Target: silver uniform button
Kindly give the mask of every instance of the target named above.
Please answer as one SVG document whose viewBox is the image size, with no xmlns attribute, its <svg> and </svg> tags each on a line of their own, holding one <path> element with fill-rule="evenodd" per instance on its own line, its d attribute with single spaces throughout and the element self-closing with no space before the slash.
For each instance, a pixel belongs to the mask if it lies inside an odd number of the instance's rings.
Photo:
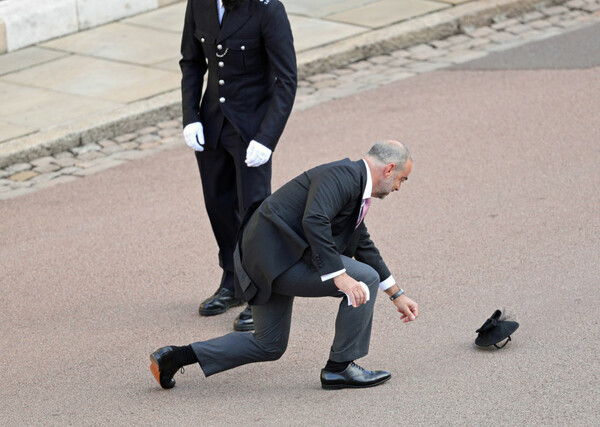
<svg viewBox="0 0 600 427">
<path fill-rule="evenodd" d="M 201 38 L 201 42 L 204 43 L 205 42 L 205 38 Z"/>
<path fill-rule="evenodd" d="M 218 46 L 217 44 L 217 49 L 220 50 L 222 49 L 222 45 L 220 43 Z"/>
<path fill-rule="evenodd" d="M 219 61 L 218 66 L 222 68 L 223 66 L 224 68 L 224 62 L 220 62 Z"/>
<path fill-rule="evenodd" d="M 218 84 L 222 86 L 222 84 L 223 86 L 225 82 L 223 81 L 225 80 L 219 80 Z"/>
<path fill-rule="evenodd" d="M 222 97 L 219 99 L 220 103 L 225 103 L 226 99 L 223 97 Z"/>
<path fill-rule="evenodd" d="M 241 50 L 244 51 L 246 47 L 245 46 L 241 46 Z"/>
</svg>

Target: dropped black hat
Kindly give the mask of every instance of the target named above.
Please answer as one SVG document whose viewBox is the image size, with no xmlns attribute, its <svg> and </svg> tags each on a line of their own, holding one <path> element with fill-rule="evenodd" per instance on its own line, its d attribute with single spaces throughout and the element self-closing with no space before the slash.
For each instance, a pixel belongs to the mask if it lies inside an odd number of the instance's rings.
<svg viewBox="0 0 600 427">
<path fill-rule="evenodd" d="M 487 319 L 483 325 L 477 330 L 478 336 L 475 341 L 475 344 L 482 347 L 485 347 L 493 345 L 497 348 L 502 348 L 511 340 L 510 335 L 518 329 L 519 325 L 517 322 L 504 319 L 500 310 L 496 310 L 491 317 Z M 506 339 L 506 342 L 499 347 L 498 343 Z"/>
</svg>

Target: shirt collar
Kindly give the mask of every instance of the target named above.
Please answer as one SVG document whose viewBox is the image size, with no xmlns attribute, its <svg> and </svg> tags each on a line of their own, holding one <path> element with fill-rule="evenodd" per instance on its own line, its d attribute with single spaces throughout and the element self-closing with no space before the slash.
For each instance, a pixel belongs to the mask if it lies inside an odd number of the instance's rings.
<svg viewBox="0 0 600 427">
<path fill-rule="evenodd" d="M 370 169 L 368 164 L 365 159 L 362 159 L 365 164 L 366 168 L 367 176 L 367 181 L 362 199 L 364 200 L 370 198 L 371 198 L 372 192 L 372 179 Z"/>
</svg>

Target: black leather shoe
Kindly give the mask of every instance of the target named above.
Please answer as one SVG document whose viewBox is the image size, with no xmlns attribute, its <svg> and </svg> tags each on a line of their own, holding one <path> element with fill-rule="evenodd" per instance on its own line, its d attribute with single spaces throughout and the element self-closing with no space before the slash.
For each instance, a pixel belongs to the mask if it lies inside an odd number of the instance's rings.
<svg viewBox="0 0 600 427">
<path fill-rule="evenodd" d="M 244 302 L 240 299 L 235 298 L 234 292 L 226 288 L 220 287 L 215 294 L 202 302 L 199 307 L 199 314 L 202 316 L 211 316 L 221 314 L 227 311 L 230 308 L 240 305 Z"/>
<path fill-rule="evenodd" d="M 361 388 L 373 387 L 382 384 L 391 378 L 391 373 L 384 371 L 370 371 L 363 368 L 352 362 L 348 366 L 344 371 L 337 373 L 321 370 L 321 383 L 323 389 Z"/>
<path fill-rule="evenodd" d="M 249 331 L 254 330 L 254 326 L 251 308 L 248 304 L 247 307 L 238 315 L 234 321 L 234 327 L 233 325 L 235 331 Z"/>
<path fill-rule="evenodd" d="M 167 346 L 159 349 L 150 355 L 151 364 L 150 368 L 155 378 L 162 388 L 166 389 L 170 389 L 174 387 L 176 382 L 173 377 L 180 367 L 175 366 L 174 357 L 174 352 L 172 346 Z"/>
</svg>

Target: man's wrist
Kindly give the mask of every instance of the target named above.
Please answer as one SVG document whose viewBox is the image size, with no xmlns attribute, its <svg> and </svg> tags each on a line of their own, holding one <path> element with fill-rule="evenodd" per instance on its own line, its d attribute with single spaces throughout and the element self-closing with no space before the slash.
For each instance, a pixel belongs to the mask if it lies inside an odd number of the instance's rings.
<svg viewBox="0 0 600 427">
<path fill-rule="evenodd" d="M 395 279 L 390 275 L 387 279 L 382 282 L 381 282 L 379 286 L 381 290 L 386 292 L 396 284 Z"/>
</svg>

